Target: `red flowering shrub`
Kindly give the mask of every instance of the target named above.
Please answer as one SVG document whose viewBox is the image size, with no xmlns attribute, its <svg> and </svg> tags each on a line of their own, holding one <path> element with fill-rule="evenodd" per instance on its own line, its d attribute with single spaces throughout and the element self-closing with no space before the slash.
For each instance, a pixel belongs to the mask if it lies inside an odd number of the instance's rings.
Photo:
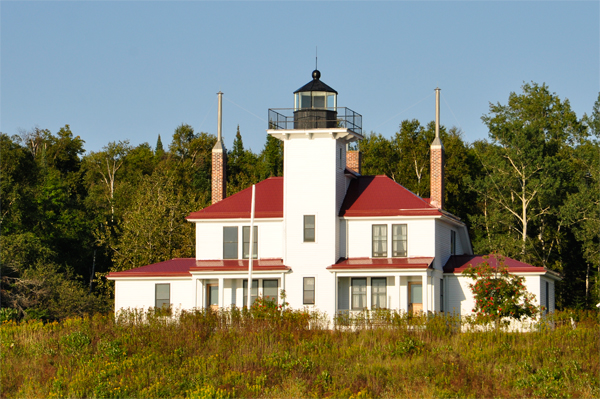
<svg viewBox="0 0 600 399">
<path fill-rule="evenodd" d="M 504 258 L 496 255 L 497 267 L 491 266 L 487 260 L 476 267 L 470 266 L 462 274 L 473 279 L 475 283 L 469 285 L 475 300 L 475 306 L 473 310 L 479 320 L 486 322 L 496 322 L 497 326 L 503 318 L 510 318 L 519 319 L 536 315 L 541 310 L 533 304 L 535 296 L 527 291 L 523 283 L 524 277 L 509 274 L 508 269 L 504 264 Z"/>
</svg>

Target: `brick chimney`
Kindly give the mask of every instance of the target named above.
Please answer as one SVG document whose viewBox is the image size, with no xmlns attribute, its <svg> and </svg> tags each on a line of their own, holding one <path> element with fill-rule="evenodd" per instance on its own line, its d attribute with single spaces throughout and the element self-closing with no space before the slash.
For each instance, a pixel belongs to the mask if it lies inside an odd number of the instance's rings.
<svg viewBox="0 0 600 399">
<path fill-rule="evenodd" d="M 440 89 L 436 87 L 436 113 L 435 138 L 430 147 L 430 204 L 440 209 L 443 209 L 444 195 L 444 148 L 441 141 L 439 133 L 440 107 L 439 97 L 440 93 Z"/>
<path fill-rule="evenodd" d="M 346 154 L 346 168 L 351 170 L 359 174 L 361 174 L 361 155 L 360 151 L 356 150 L 358 151 L 347 151 Z"/>
<path fill-rule="evenodd" d="M 219 91 L 218 96 L 218 139 L 212 150 L 212 179 L 211 183 L 212 199 L 212 204 L 215 204 L 226 197 L 226 159 L 227 153 L 222 138 L 222 97 L 223 93 Z"/>
</svg>

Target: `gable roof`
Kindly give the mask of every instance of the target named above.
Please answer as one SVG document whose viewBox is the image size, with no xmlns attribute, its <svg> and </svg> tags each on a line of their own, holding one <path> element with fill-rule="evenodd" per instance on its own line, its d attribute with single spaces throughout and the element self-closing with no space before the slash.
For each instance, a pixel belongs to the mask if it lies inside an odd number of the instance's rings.
<svg viewBox="0 0 600 399">
<path fill-rule="evenodd" d="M 499 266 L 499 256 L 495 255 L 489 255 L 485 256 L 481 255 L 452 255 L 448 260 L 443 269 L 445 273 L 449 273 L 460 274 L 470 266 L 476 267 L 482 263 L 487 261 L 489 265 L 495 268 Z M 546 274 L 556 279 L 560 279 L 560 275 L 557 273 L 543 267 L 534 266 L 508 257 L 501 257 L 504 261 L 504 266 L 508 267 L 508 271 L 515 274 L 524 273 L 533 273 Z"/>
<path fill-rule="evenodd" d="M 203 209 L 192 213 L 186 218 L 187 220 L 208 219 L 250 218 L 251 208 L 252 186 Z M 256 184 L 255 213 L 255 218 L 279 218 L 283 217 L 283 177 L 271 177 Z"/>
<path fill-rule="evenodd" d="M 351 181 L 338 216 L 356 217 L 373 216 L 436 216 L 444 214 L 437 208 L 432 206 L 426 201 L 401 185 L 384 175 L 376 176 L 361 176 Z"/>
<path fill-rule="evenodd" d="M 430 205 L 428 199 L 423 199 L 385 175 L 371 176 L 362 176 L 354 174 L 338 216 L 355 217 L 386 216 L 437 216 L 446 215 L 454 217 L 446 212 Z M 189 220 L 250 218 L 251 196 L 251 187 L 237 193 L 201 210 L 192 213 L 185 219 Z M 283 218 L 283 177 L 271 177 L 256 184 L 256 201 L 255 218 Z"/>
</svg>

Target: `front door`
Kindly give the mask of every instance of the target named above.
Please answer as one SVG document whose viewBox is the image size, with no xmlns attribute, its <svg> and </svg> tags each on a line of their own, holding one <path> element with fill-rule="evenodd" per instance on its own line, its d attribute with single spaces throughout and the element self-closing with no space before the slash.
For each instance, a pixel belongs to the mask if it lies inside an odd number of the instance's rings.
<svg viewBox="0 0 600 399">
<path fill-rule="evenodd" d="M 409 311 L 417 313 L 423 311 L 422 298 L 422 283 L 416 283 L 409 282 Z"/>
<path fill-rule="evenodd" d="M 219 288 L 217 284 L 208 284 L 207 287 L 207 307 L 208 307 L 212 310 L 217 310 L 218 308 L 218 290 Z"/>
</svg>

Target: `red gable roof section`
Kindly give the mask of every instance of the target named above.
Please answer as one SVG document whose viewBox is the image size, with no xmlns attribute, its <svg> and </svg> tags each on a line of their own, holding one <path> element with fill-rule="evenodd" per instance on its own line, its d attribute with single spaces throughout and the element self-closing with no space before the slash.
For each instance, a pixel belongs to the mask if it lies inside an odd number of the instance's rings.
<svg viewBox="0 0 600 399">
<path fill-rule="evenodd" d="M 246 272 L 248 269 L 248 260 L 197 260 L 193 258 L 177 258 L 149 265 L 125 271 L 109 273 L 108 278 L 137 277 L 191 277 L 191 272 L 205 272 L 210 271 L 221 272 L 229 272 L 233 271 Z M 258 272 L 263 271 L 286 271 L 291 269 L 284 265 L 281 259 L 260 259 L 253 262 L 253 270 Z"/>
<path fill-rule="evenodd" d="M 412 257 L 410 258 L 359 258 L 341 259 L 335 264 L 328 267 L 327 270 L 341 270 L 364 269 L 422 269 L 426 269 L 430 267 L 434 259 L 433 257 Z"/>
<path fill-rule="evenodd" d="M 187 220 L 210 219 L 250 218 L 251 208 L 252 186 L 201 210 L 192 213 L 186 218 Z M 256 195 L 255 218 L 279 218 L 283 217 L 283 177 L 271 177 L 256 184 Z"/>
<path fill-rule="evenodd" d="M 458 274 L 465 270 L 470 266 L 475 267 L 484 262 L 487 261 L 490 266 L 494 267 L 498 267 L 499 264 L 498 257 L 494 255 L 485 256 L 481 255 L 453 255 L 448 260 L 444 268 L 444 273 L 453 273 Z M 506 257 L 503 257 L 505 265 L 510 273 L 518 274 L 519 273 L 531 273 L 550 274 L 560 279 L 560 274 L 542 267 L 538 267 Z"/>
<path fill-rule="evenodd" d="M 444 213 L 437 208 L 430 205 L 428 201 L 421 198 L 407 189 L 386 176 L 356 176 L 351 182 L 340 211 L 340 216 L 357 217 L 382 216 L 440 216 Z M 186 220 L 221 219 L 245 219 L 250 218 L 251 195 L 251 186 L 215 204 L 190 214 Z M 283 218 L 283 177 L 273 177 L 256 184 L 256 201 L 255 218 Z"/>
<path fill-rule="evenodd" d="M 176 258 L 173 259 L 141 267 L 119 272 L 110 272 L 107 277 L 159 277 L 164 276 L 175 277 L 179 276 L 181 277 L 192 276 L 189 272 L 190 267 L 195 266 L 196 258 Z"/>
<path fill-rule="evenodd" d="M 384 216 L 441 216 L 442 212 L 438 209 L 429 205 L 429 203 L 407 189 L 386 176 L 380 175 L 376 176 L 361 176 L 351 182 L 339 213 L 340 216 L 355 217 Z"/>
</svg>

